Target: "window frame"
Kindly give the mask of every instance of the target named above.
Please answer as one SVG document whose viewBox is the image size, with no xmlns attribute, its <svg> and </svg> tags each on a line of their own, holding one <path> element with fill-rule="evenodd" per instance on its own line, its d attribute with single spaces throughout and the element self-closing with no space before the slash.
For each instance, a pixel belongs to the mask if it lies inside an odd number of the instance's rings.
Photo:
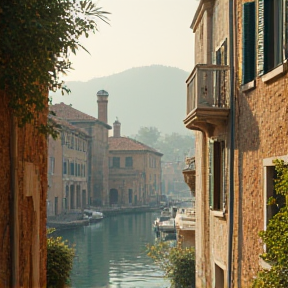
<svg viewBox="0 0 288 288">
<path fill-rule="evenodd" d="M 117 157 L 113 156 L 112 159 L 112 167 L 115 168 L 120 168 L 121 166 L 120 161 L 120 157 Z"/>
<path fill-rule="evenodd" d="M 211 211 L 220 211 L 225 213 L 226 203 L 226 172 L 225 174 L 226 166 L 226 159 L 225 161 L 226 155 L 226 142 L 221 139 L 209 139 L 208 156 L 208 163 L 209 193 L 209 206 Z M 219 150 L 219 154 L 220 158 L 218 163 L 215 162 L 215 157 L 218 157 L 215 153 L 218 148 Z M 219 173 L 215 175 L 215 168 L 217 168 L 216 165 L 218 165 L 219 171 L 216 172 Z M 215 143 L 219 143 L 219 147 L 215 147 Z M 216 185 L 218 186 L 217 188 L 218 192 L 214 190 Z M 216 179 L 215 180 L 215 176 L 218 177 L 220 178 Z"/>
<path fill-rule="evenodd" d="M 128 168 L 132 168 L 133 166 L 133 157 L 132 156 L 129 156 L 125 157 L 125 167 Z"/>
</svg>

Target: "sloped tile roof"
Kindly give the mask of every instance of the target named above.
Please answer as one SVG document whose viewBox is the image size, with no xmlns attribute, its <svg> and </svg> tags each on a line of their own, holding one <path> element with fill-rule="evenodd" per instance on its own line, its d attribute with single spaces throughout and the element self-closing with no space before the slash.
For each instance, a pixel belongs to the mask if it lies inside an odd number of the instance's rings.
<svg viewBox="0 0 288 288">
<path fill-rule="evenodd" d="M 89 137 L 91 136 L 85 131 L 86 130 L 75 126 L 63 119 L 52 115 L 49 115 L 48 118 L 50 120 L 54 123 L 61 126 L 62 128 L 64 127 L 69 129 L 75 132 L 75 133 L 79 133 Z"/>
<path fill-rule="evenodd" d="M 159 155 L 162 156 L 163 154 L 159 152 L 155 149 L 148 146 L 140 142 L 130 138 L 124 137 L 109 137 L 108 141 L 109 145 L 109 150 L 112 151 L 149 151 Z"/>
<path fill-rule="evenodd" d="M 61 103 L 52 105 L 50 106 L 50 110 L 51 110 L 55 113 L 57 117 L 67 120 L 73 121 L 74 120 L 93 120 L 95 121 L 99 119 L 84 113 L 76 109 L 69 105 L 67 105 L 62 102 Z"/>
</svg>

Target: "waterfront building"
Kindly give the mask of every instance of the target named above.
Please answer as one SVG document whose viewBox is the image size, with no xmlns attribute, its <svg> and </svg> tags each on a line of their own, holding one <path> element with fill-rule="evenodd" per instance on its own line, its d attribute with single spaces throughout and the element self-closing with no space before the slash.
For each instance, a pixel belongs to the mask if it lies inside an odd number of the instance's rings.
<svg viewBox="0 0 288 288">
<path fill-rule="evenodd" d="M 287 22 L 288 8 L 287 1 L 201 0 L 191 26 L 195 35 L 195 66 L 187 81 L 187 116 L 184 123 L 187 128 L 195 131 L 196 139 L 195 165 L 196 227 L 196 287 L 249 287 L 260 268 L 270 266 L 259 258 L 265 248 L 261 242 L 258 233 L 266 227 L 268 221 L 273 215 L 267 205 L 267 199 L 273 195 L 273 178 L 275 178 L 274 159 L 288 159 L 287 152 L 288 144 L 285 140 L 288 133 L 287 110 L 288 105 L 287 88 Z"/>
<path fill-rule="evenodd" d="M 65 181 L 71 180 L 73 178 L 77 177 L 78 181 L 82 177 L 87 178 L 88 183 L 87 190 L 80 188 L 80 198 L 82 198 L 85 193 L 85 199 L 87 199 L 87 204 L 96 206 L 107 205 L 109 204 L 108 175 L 108 132 L 112 127 L 107 124 L 107 107 L 109 94 L 103 90 L 97 91 L 98 113 L 98 119 L 92 116 L 86 114 L 72 107 L 63 103 L 51 105 L 49 110 L 53 111 L 60 120 L 64 120 L 74 127 L 75 131 L 79 131 L 77 133 L 82 130 L 81 135 L 86 135 L 85 142 L 81 138 L 75 138 L 75 134 L 71 134 L 73 138 L 68 138 L 61 143 L 69 148 L 69 157 L 76 159 L 80 157 L 79 162 L 81 162 L 83 157 L 87 157 L 87 160 L 85 168 L 85 176 L 66 175 Z M 68 210 L 77 208 L 77 184 L 75 187 L 70 185 L 69 189 L 76 197 L 74 202 L 70 200 L 70 207 L 67 203 Z M 85 151 L 79 151 L 79 140 L 84 146 Z M 62 165 L 62 172 L 68 164 L 67 160 Z M 66 192 L 67 186 L 63 186 L 63 195 L 67 195 Z M 65 159 L 58 158 L 54 161 L 65 161 Z M 80 164 L 80 171 L 82 163 L 77 163 L 77 170 Z M 70 169 L 73 169 L 73 164 L 70 163 Z M 50 205 L 55 206 L 54 200 Z M 76 170 L 74 165 L 74 171 L 71 171 L 75 174 Z M 52 145 L 53 141 L 48 144 Z M 64 201 L 59 199 L 58 202 Z M 78 203 L 82 202 L 78 199 Z"/>
<path fill-rule="evenodd" d="M 108 144 L 109 142 L 109 203 L 114 206 L 125 205 L 129 206 L 142 205 L 154 205 L 159 204 L 161 192 L 161 158 L 163 154 L 152 148 L 140 142 L 130 138 L 121 136 L 121 124 L 117 119 L 113 125 L 113 137 L 109 137 Z"/>
<path fill-rule="evenodd" d="M 56 216 L 62 213 L 76 209 L 84 209 L 87 205 L 89 200 L 88 197 L 88 153 L 91 141 L 91 138 L 85 130 L 77 127 L 62 119 L 50 115 L 49 120 L 55 125 L 57 125 L 58 135 L 57 139 L 54 140 L 50 134 L 48 142 L 48 180 L 47 203 L 47 216 Z"/>
</svg>

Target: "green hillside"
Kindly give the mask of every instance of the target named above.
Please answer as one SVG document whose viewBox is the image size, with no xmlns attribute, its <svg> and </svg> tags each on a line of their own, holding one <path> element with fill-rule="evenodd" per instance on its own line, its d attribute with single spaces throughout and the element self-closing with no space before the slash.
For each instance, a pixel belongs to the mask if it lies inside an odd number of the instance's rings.
<svg viewBox="0 0 288 288">
<path fill-rule="evenodd" d="M 95 117 L 98 116 L 96 92 L 102 89 L 109 91 L 108 114 L 108 120 L 110 125 L 118 118 L 122 125 L 121 127 L 122 135 L 129 136 L 137 133 L 140 127 L 146 127 L 151 126 L 156 127 L 164 134 L 174 132 L 185 134 L 189 133 L 183 124 L 183 120 L 186 114 L 186 87 L 185 82 L 189 73 L 177 68 L 154 65 L 152 66 L 133 68 L 120 73 L 105 77 L 97 78 L 92 79 L 86 82 L 67 82 L 66 84 L 73 91 L 70 95 L 60 96 L 59 93 L 52 95 L 53 103 L 63 102 L 67 104 L 71 104 L 75 108 Z"/>
</svg>

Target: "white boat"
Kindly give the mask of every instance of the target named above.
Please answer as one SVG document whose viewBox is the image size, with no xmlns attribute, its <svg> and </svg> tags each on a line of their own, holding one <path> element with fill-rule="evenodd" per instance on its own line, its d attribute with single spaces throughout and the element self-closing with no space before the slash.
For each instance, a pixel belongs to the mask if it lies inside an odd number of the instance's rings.
<svg viewBox="0 0 288 288">
<path fill-rule="evenodd" d="M 101 212 L 90 210 L 85 209 L 84 211 L 84 215 L 87 215 L 90 223 L 96 223 L 101 221 L 104 217 L 103 213 Z"/>
<path fill-rule="evenodd" d="M 159 223 L 159 231 L 167 233 L 175 233 L 176 231 L 175 223 L 174 218 L 170 218 L 169 220 L 163 221 Z"/>
</svg>

